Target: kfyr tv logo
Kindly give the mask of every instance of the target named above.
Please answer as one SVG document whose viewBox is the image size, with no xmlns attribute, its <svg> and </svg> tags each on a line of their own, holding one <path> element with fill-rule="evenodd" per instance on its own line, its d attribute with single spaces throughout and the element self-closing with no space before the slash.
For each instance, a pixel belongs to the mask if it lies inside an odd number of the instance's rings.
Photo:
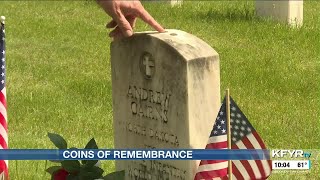
<svg viewBox="0 0 320 180">
<path fill-rule="evenodd" d="M 295 158 L 309 158 L 311 157 L 311 153 L 309 152 L 305 152 L 302 150 L 272 150 L 271 156 L 273 157 L 271 158 L 282 158 L 286 157 Z"/>
</svg>

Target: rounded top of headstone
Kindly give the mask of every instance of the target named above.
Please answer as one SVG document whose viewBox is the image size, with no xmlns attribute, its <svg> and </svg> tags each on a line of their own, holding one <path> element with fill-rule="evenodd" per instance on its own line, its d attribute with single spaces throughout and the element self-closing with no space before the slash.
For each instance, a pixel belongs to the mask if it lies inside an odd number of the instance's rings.
<svg viewBox="0 0 320 180">
<path fill-rule="evenodd" d="M 189 60 L 195 59 L 203 57 L 218 56 L 218 53 L 209 45 L 205 42 L 199 38 L 193 35 L 183 31 L 174 29 L 166 29 L 166 31 L 162 33 L 161 33 L 154 31 L 137 32 L 131 37 L 120 40 L 122 42 L 133 40 L 136 38 L 148 37 L 149 38 L 159 40 L 163 42 L 167 45 L 176 50 L 180 55 L 184 57 L 184 59 L 188 61 Z M 117 43 L 117 41 L 116 40 L 113 44 Z"/>
</svg>

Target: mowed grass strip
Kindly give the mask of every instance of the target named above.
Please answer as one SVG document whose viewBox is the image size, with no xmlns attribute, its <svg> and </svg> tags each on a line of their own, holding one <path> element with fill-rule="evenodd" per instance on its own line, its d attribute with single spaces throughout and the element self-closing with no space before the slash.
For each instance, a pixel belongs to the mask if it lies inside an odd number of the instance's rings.
<svg viewBox="0 0 320 180">
<path fill-rule="evenodd" d="M 105 25 L 110 19 L 95 3 L 89 1 L 75 2 L 10 2 L 1 2 L 0 15 L 6 16 L 7 50 L 7 75 L 9 126 L 9 148 L 54 148 L 46 136 L 47 132 L 55 132 L 64 136 L 72 147 L 83 147 L 92 136 L 96 139 L 101 148 L 113 148 L 110 54 L 109 49 L 110 41 Z M 182 6 L 172 8 L 166 3 L 145 3 L 146 8 L 164 27 L 183 30 L 192 33 L 210 44 L 220 54 L 221 78 L 221 95 L 227 87 L 231 89 L 231 94 L 250 121 L 263 138 L 269 148 L 312 149 L 318 148 L 319 140 L 319 68 L 320 46 L 320 3 L 308 0 L 304 5 L 304 27 L 296 29 L 265 19 L 259 19 L 254 16 L 254 2 L 184 2 Z M 44 174 L 45 161 L 10 161 L 10 179 L 49 179 L 48 175 Z M 311 173 L 274 173 L 270 179 L 320 179 L 317 162 L 314 161 Z M 114 162 L 106 161 L 102 164 L 105 171 L 114 171 Z M 151 30 L 149 26 L 138 20 L 137 31 Z"/>
</svg>

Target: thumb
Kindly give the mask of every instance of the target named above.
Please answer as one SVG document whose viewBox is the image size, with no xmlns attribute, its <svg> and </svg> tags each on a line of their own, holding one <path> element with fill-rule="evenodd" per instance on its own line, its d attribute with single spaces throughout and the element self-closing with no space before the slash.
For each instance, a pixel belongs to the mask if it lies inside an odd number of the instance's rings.
<svg viewBox="0 0 320 180">
<path fill-rule="evenodd" d="M 117 23 L 117 24 L 121 31 L 124 36 L 127 37 L 131 36 L 133 34 L 133 30 L 130 24 L 122 13 L 119 13 L 117 17 L 114 19 Z"/>
</svg>

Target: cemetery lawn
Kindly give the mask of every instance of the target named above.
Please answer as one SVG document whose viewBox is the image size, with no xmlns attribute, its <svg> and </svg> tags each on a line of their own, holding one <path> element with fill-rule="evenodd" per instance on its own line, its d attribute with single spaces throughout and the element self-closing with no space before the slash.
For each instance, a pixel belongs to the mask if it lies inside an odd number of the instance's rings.
<svg viewBox="0 0 320 180">
<path fill-rule="evenodd" d="M 9 130 L 9 148 L 55 148 L 47 137 L 47 132 L 59 133 L 66 138 L 71 147 L 82 148 L 91 137 L 95 137 L 100 148 L 113 148 L 111 80 L 110 55 L 109 47 L 110 41 L 105 25 L 110 19 L 95 3 L 90 1 L 68 2 L 18 2 L 1 2 L 0 15 L 6 16 L 7 64 L 7 91 Z M 145 6 L 154 17 L 167 28 L 184 30 L 197 36 L 212 46 L 220 54 L 221 78 L 221 91 L 222 97 L 226 88 L 230 88 L 231 94 L 270 149 L 318 149 L 320 136 L 319 115 L 319 90 L 320 24 L 320 3 L 315 1 L 304 1 L 304 26 L 298 30 L 272 21 L 254 18 L 254 2 L 224 2 L 186 2 L 180 8 L 158 3 L 146 3 Z M 33 179 L 49 179 L 49 175 L 44 173 L 45 161 L 10 161 L 9 171 L 12 180 Z M 313 160 L 311 172 L 284 173 L 273 173 L 270 179 L 320 179 L 319 161 Z M 101 163 L 107 172 L 114 171 L 114 161 L 105 161 Z M 139 20 L 136 27 L 137 31 L 152 30 Z"/>
</svg>

